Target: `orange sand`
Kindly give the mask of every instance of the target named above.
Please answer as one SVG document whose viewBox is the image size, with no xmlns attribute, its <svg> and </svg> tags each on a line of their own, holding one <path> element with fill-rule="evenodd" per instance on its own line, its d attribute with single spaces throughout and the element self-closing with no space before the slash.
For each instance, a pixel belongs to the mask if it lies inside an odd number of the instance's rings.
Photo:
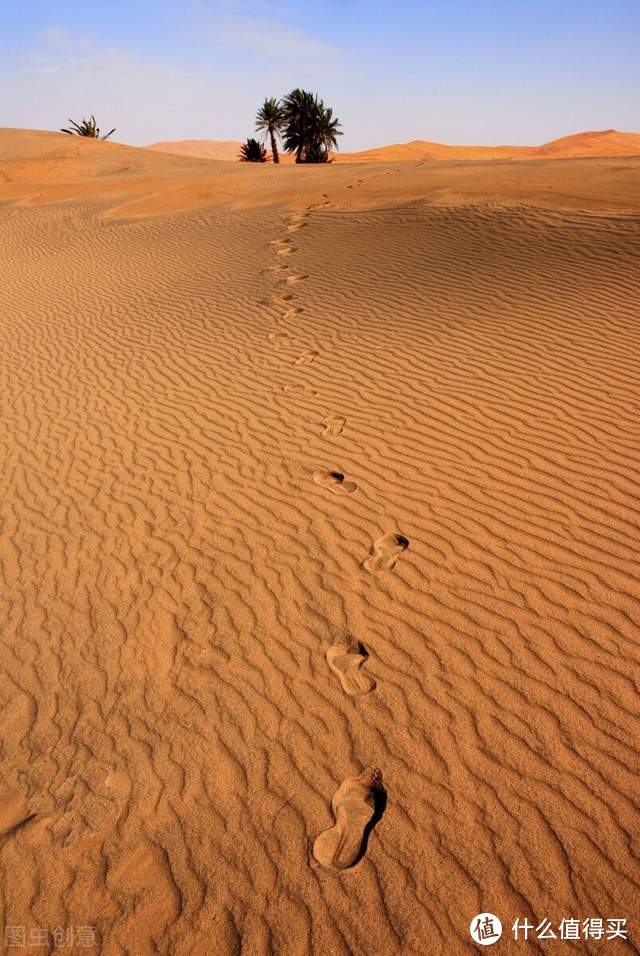
<svg viewBox="0 0 640 956">
<path fill-rule="evenodd" d="M 3 920 L 12 927 L 95 926 L 103 954 L 370 956 L 477 953 L 467 931 L 473 914 L 490 910 L 502 918 L 506 936 L 495 952 L 525 952 L 508 937 L 514 918 L 629 917 L 632 943 L 574 943 L 581 953 L 624 954 L 640 946 L 637 903 L 640 885 L 638 497 L 640 378 L 640 159 L 390 163 L 301 168 L 216 163 L 40 132 L 2 131 L 0 135 L 1 468 L 0 878 Z M 335 823 L 330 804 L 342 784 L 368 766 L 380 768 L 387 796 L 355 866 L 341 871 L 323 867 L 312 855 L 314 840 Z"/>
<path fill-rule="evenodd" d="M 350 153 L 338 152 L 333 155 L 333 161 L 340 163 L 365 162 L 397 162 L 425 160 L 466 160 L 527 159 L 640 156 L 640 134 L 622 132 L 614 130 L 580 132 L 539 146 L 454 146 L 419 140 Z M 185 140 L 154 143 L 148 148 L 166 153 L 218 160 L 236 161 L 242 141 Z M 282 154 L 280 162 L 287 163 L 293 162 L 293 156 Z"/>
<path fill-rule="evenodd" d="M 221 161 L 237 161 L 243 141 L 184 140 L 186 141 L 165 141 L 152 144 L 147 148 L 155 151 L 177 155 L 182 155 Z"/>
</svg>

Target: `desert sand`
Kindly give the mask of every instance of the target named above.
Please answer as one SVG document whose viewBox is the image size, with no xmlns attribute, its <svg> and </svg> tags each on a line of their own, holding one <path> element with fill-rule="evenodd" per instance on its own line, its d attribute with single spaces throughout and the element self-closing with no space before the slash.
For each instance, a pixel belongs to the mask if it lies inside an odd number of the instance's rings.
<svg viewBox="0 0 640 956">
<path fill-rule="evenodd" d="M 185 140 L 183 141 L 162 141 L 151 144 L 147 148 L 159 152 L 223 161 L 238 161 L 242 141 Z"/>
<path fill-rule="evenodd" d="M 481 911 L 499 915 L 507 932 L 495 952 L 548 951 L 508 938 L 512 921 L 628 917 L 631 941 L 551 943 L 565 952 L 624 954 L 639 949 L 639 660 L 640 158 L 369 162 L 302 168 L 221 163 L 34 131 L 0 131 L 1 427 L 0 899 L 5 927 L 93 927 L 99 953 L 117 956 L 472 954 L 469 921 Z"/>
</svg>

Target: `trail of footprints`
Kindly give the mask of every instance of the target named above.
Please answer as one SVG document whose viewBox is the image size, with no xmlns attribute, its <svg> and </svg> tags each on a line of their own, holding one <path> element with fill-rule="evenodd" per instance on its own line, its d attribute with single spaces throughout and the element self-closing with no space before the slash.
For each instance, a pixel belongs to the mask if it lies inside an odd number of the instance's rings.
<svg viewBox="0 0 640 956">
<path fill-rule="evenodd" d="M 381 815 L 386 799 L 380 768 L 368 766 L 357 776 L 346 779 L 334 794 L 331 805 L 335 823 L 318 836 L 313 845 L 313 856 L 323 866 L 337 870 L 347 869 L 359 861 L 366 851 L 368 834 Z M 304 308 L 292 304 L 294 293 L 287 290 L 306 280 L 309 276 L 291 270 L 290 261 L 297 252 L 292 236 L 308 226 L 311 210 L 329 205 L 329 197 L 325 194 L 319 202 L 311 204 L 306 210 L 292 215 L 286 228 L 287 236 L 273 240 L 277 261 L 268 271 L 276 277 L 276 290 L 264 303 L 281 310 L 280 321 L 289 321 L 302 315 Z M 350 634 L 343 634 L 336 638 L 325 653 L 329 669 L 338 681 L 344 693 L 353 698 L 365 697 L 376 688 L 376 681 L 364 670 L 369 656 L 363 644 Z M 373 541 L 370 555 L 361 563 L 364 569 L 375 574 L 392 571 L 401 555 L 409 546 L 409 541 L 404 535 L 390 533 Z M 339 470 L 317 470 L 312 476 L 314 483 L 337 496 L 350 496 L 357 491 L 358 485 Z M 347 423 L 346 417 L 330 412 L 322 421 L 324 438 L 334 438 L 342 435 Z M 319 394 L 308 382 L 282 385 L 282 391 L 287 394 L 313 398 Z M 296 357 L 293 363 L 299 367 L 311 366 L 320 356 L 320 351 L 307 348 Z M 274 331 L 267 337 L 276 346 L 292 344 L 289 331 Z"/>
</svg>

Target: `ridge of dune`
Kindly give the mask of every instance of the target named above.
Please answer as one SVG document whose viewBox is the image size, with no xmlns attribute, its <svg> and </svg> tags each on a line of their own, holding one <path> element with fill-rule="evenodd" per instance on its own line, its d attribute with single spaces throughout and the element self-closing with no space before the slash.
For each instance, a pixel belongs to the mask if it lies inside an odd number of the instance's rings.
<svg viewBox="0 0 640 956">
<path fill-rule="evenodd" d="M 406 143 L 393 144 L 353 153 L 335 153 L 332 158 L 336 162 L 393 162 L 427 160 L 469 160 L 530 158 L 531 147 L 505 146 L 482 146 L 450 145 L 422 140 L 414 140 Z"/>
<path fill-rule="evenodd" d="M 551 154 L 566 156 L 611 156 L 640 155 L 640 133 L 624 132 L 610 129 L 602 131 L 590 131 L 567 136 L 549 142 L 537 148 L 538 155 L 544 157 Z"/>
<path fill-rule="evenodd" d="M 404 143 L 397 143 L 350 153 L 337 152 L 331 155 L 335 163 L 368 162 L 400 162 L 426 160 L 479 160 L 561 158 L 575 158 L 595 156 L 604 157 L 640 155 L 640 133 L 622 132 L 610 129 L 601 131 L 587 131 L 569 135 L 538 146 L 526 146 L 502 145 L 494 146 L 472 145 L 452 145 L 423 140 L 415 140 Z M 202 158 L 232 161 L 237 160 L 241 141 L 185 140 L 155 143 L 146 148 L 177 155 L 196 156 Z M 292 162 L 292 158 L 285 154 L 280 157 L 284 164 Z"/>
<path fill-rule="evenodd" d="M 514 146 L 510 145 L 488 146 L 450 145 L 420 140 L 380 147 L 351 154 L 335 154 L 334 160 L 340 162 L 365 161 L 379 162 L 383 161 L 442 160 L 538 159 L 551 157 L 562 158 L 633 156 L 640 156 L 640 133 L 622 132 L 610 129 L 602 131 L 587 131 L 560 138 L 538 146 Z"/>
</svg>

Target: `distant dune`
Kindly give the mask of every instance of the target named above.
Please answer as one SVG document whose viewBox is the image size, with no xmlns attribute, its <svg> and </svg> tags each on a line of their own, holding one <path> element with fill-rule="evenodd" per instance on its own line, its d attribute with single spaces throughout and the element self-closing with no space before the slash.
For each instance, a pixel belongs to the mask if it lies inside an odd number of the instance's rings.
<svg viewBox="0 0 640 956">
<path fill-rule="evenodd" d="M 300 209 L 330 189 L 333 208 L 362 209 L 421 200 L 440 205 L 485 203 L 538 205 L 554 208 L 618 211 L 638 210 L 640 203 L 639 158 L 621 161 L 602 157 L 593 162 L 551 155 L 535 164 L 495 161 L 457 160 L 454 166 L 436 159 L 389 160 L 395 153 L 382 154 L 379 161 L 360 166 L 356 175 L 350 162 L 302 167 L 286 162 L 280 166 L 221 162 L 191 155 L 179 155 L 42 131 L 0 129 L 0 201 L 18 201 L 23 205 L 38 205 L 56 201 L 103 199 L 106 203 L 101 215 L 110 218 L 155 215 L 220 204 L 248 207 L 283 204 Z"/>
<path fill-rule="evenodd" d="M 640 155 L 640 133 L 626 133 L 610 129 L 602 131 L 587 131 L 554 140 L 540 146 L 487 146 L 449 145 L 420 140 L 380 147 L 358 152 L 334 154 L 333 159 L 339 163 L 362 162 L 391 162 L 433 160 L 464 160 L 525 159 L 603 157 Z M 237 160 L 241 141 L 186 140 L 155 143 L 147 148 L 166 153 L 218 160 Z M 284 155 L 281 162 L 288 163 L 292 161 L 289 156 Z"/>
<path fill-rule="evenodd" d="M 541 146 L 465 146 L 447 145 L 420 140 L 349 154 L 335 154 L 335 162 L 360 162 L 440 160 L 469 160 L 524 159 L 603 157 L 640 155 L 640 133 L 622 133 L 612 129 L 599 132 L 583 132 L 552 141 Z"/>
<path fill-rule="evenodd" d="M 165 141 L 153 143 L 147 148 L 155 151 L 177 155 L 221 161 L 237 161 L 242 141 L 189 140 L 181 141 Z"/>
<path fill-rule="evenodd" d="M 381 162 L 295 167 L 221 162 L 38 131 L 0 130 L 0 883 L 7 940 L 29 934 L 8 956 L 34 954 L 41 927 L 68 927 L 76 936 L 36 948 L 63 956 L 478 956 L 468 932 L 473 915 L 491 910 L 504 922 L 497 956 L 627 956 L 639 952 L 640 590 L 640 284 L 640 157 L 579 159 Z M 590 939 L 563 947 L 558 924 L 628 918 L 629 941 Z M 510 937 L 515 919 L 558 933 L 557 947 Z M 604 147 L 596 136 L 547 145 L 557 151 Z"/>
<path fill-rule="evenodd" d="M 538 148 L 537 153 L 539 158 L 556 157 L 603 156 L 617 156 L 640 155 L 640 133 L 624 132 L 610 130 L 584 132 L 554 140 Z"/>
</svg>

